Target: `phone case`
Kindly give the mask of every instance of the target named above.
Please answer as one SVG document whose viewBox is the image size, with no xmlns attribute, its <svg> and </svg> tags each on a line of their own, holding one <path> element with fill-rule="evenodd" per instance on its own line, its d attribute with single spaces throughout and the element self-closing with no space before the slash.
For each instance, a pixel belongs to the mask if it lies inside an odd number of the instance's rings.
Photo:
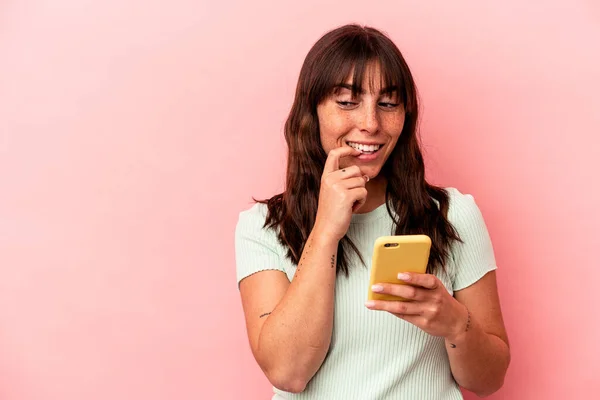
<svg viewBox="0 0 600 400">
<path fill-rule="evenodd" d="M 403 272 L 410 272 L 425 273 L 427 268 L 431 245 L 431 239 L 426 235 L 396 235 L 394 236 L 382 236 L 376 239 L 374 246 L 369 286 L 368 291 L 368 300 L 386 300 L 407 301 L 407 299 L 400 297 L 372 292 L 371 286 L 376 283 L 409 284 L 402 281 L 397 278 L 398 273 Z"/>
</svg>

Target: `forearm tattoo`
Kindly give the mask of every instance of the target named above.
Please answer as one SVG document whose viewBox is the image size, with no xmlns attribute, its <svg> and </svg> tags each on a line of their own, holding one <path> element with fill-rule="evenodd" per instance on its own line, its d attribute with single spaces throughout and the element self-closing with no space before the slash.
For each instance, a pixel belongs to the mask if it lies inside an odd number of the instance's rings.
<svg viewBox="0 0 600 400">
<path fill-rule="evenodd" d="M 311 246 L 311 242 L 307 242 L 304 249 L 302 253 L 302 256 L 299 262 L 296 270 L 295 275 L 298 275 L 305 260 L 309 252 Z"/>
<path fill-rule="evenodd" d="M 259 316 L 261 317 L 258 318 L 262 318 L 271 314 L 271 312 L 267 312 L 269 313 L 265 313 Z"/>
<path fill-rule="evenodd" d="M 309 240 L 306 245 L 302 253 L 302 256 L 299 262 L 296 270 L 295 275 L 298 275 L 301 269 L 306 258 L 310 252 L 311 243 Z M 336 264 L 336 255 L 334 254 L 330 257 L 331 268 L 335 268 Z"/>
</svg>

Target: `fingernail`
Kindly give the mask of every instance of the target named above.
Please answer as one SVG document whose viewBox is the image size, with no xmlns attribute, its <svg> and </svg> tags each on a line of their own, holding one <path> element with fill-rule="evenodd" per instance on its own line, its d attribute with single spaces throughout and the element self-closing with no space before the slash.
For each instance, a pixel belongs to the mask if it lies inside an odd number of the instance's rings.
<svg viewBox="0 0 600 400">
<path fill-rule="evenodd" d="M 398 279 L 403 280 L 408 280 L 410 279 L 410 275 L 406 273 L 399 273 L 398 275 Z"/>
<path fill-rule="evenodd" d="M 383 287 L 382 285 L 374 284 L 376 285 L 372 285 L 371 290 L 375 292 L 379 292 L 383 291 Z"/>
<path fill-rule="evenodd" d="M 375 305 L 375 301 L 371 300 L 370 300 L 366 302 L 365 305 L 367 307 L 373 307 Z"/>
</svg>

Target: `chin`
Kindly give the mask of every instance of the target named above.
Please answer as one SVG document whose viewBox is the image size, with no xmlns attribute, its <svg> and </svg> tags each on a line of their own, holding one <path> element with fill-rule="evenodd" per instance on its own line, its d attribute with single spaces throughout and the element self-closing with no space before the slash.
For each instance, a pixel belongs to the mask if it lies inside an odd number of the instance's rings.
<svg viewBox="0 0 600 400">
<path fill-rule="evenodd" d="M 381 169 L 376 167 L 368 168 L 370 167 L 364 168 L 365 167 L 361 168 L 361 169 L 364 174 L 369 176 L 370 180 L 372 180 L 376 178 L 380 173 L 380 171 Z"/>
</svg>

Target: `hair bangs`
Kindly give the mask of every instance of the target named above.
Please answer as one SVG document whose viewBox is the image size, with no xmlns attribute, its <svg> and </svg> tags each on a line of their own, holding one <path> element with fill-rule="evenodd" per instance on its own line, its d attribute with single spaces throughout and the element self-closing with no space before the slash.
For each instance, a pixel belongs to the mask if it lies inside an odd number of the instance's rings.
<svg viewBox="0 0 600 400">
<path fill-rule="evenodd" d="M 321 65 L 326 67 L 322 70 L 314 88 L 313 107 L 342 87 L 350 85 L 353 98 L 367 90 L 374 92 L 378 82 L 381 94 L 392 96 L 396 94 L 400 102 L 408 109 L 414 102 L 406 88 L 404 66 L 400 55 L 394 52 L 392 47 L 366 36 L 359 35 L 348 40 L 340 41 L 337 49 L 329 49 L 326 59 L 323 59 Z M 375 68 L 379 68 L 379 82 L 375 81 Z M 363 88 L 366 74 L 368 79 L 368 88 Z"/>
</svg>

